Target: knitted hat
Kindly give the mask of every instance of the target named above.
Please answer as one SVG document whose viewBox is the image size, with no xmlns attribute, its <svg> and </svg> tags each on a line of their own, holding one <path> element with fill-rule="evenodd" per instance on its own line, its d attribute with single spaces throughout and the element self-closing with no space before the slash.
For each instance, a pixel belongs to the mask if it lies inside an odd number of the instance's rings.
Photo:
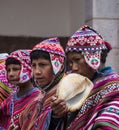
<svg viewBox="0 0 119 130">
<path fill-rule="evenodd" d="M 8 56 L 8 53 L 0 53 L 0 64 L 5 64 L 5 60 Z"/>
<path fill-rule="evenodd" d="M 7 58 L 9 54 L 7 53 L 0 53 L 0 59 L 6 59 Z"/>
<path fill-rule="evenodd" d="M 7 80 L 6 75 L 5 65 L 5 61 L 8 56 L 8 54 L 6 53 L 0 53 L 0 82 L 2 82 L 6 85 L 8 85 L 9 84 Z"/>
<path fill-rule="evenodd" d="M 19 79 L 19 83 L 23 83 L 28 81 L 28 79 L 29 81 L 32 76 L 31 67 L 30 54 L 31 50 L 18 50 L 13 52 L 7 57 L 9 58 L 13 58 L 17 60 L 21 63 L 21 70 Z"/>
<path fill-rule="evenodd" d="M 59 40 L 56 36 L 55 38 L 50 38 L 39 43 L 33 47 L 33 51 L 36 50 L 40 50 L 48 52 L 50 55 L 50 57 L 53 69 L 54 74 L 56 74 L 60 71 L 61 67 L 64 63 L 65 53 L 61 45 L 60 44 Z"/>
<path fill-rule="evenodd" d="M 8 53 L 0 53 L 0 87 L 2 87 L 2 89 L 8 89 L 6 91 L 8 90 L 8 91 L 11 91 L 11 89 L 13 90 L 16 91 L 16 89 L 14 89 L 14 86 L 9 83 L 7 79 L 7 76 L 6 76 L 5 61 L 9 55 Z M 2 93 L 2 90 L 1 90 L 1 93 Z M 12 88 L 10 89 L 10 88 Z"/>
<path fill-rule="evenodd" d="M 69 40 L 66 46 L 66 53 L 70 51 L 75 51 L 79 52 L 80 50 L 84 56 L 87 63 L 90 66 L 94 69 L 97 70 L 99 68 L 100 64 L 100 58 L 102 50 L 108 49 L 106 50 L 110 51 L 112 49 L 110 44 L 104 41 L 100 34 L 95 31 L 95 30 L 90 27 L 86 25 L 84 26 L 74 33 Z"/>
<path fill-rule="evenodd" d="M 8 85 L 8 82 L 5 76 L 7 75 L 4 73 L 6 73 L 5 66 L 5 61 L 8 56 L 8 54 L 6 53 L 0 53 L 0 81 L 1 81 L 7 85 Z"/>
</svg>

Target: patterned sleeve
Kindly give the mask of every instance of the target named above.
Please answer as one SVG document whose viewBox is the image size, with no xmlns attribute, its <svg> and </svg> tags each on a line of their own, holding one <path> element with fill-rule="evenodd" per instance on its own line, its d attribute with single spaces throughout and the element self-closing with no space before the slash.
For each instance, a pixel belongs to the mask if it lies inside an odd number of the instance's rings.
<svg viewBox="0 0 119 130">
<path fill-rule="evenodd" d="M 8 119 L 6 118 L 9 113 L 8 113 L 9 99 L 9 98 L 5 100 L 4 100 L 1 105 L 0 108 L 0 125 L 4 126 L 2 125 L 4 125 L 6 120 Z"/>
<path fill-rule="evenodd" d="M 111 96 L 110 102 L 109 100 L 108 103 L 103 104 L 104 107 L 102 108 L 97 117 L 95 120 L 94 129 L 99 128 L 103 129 L 104 130 L 115 130 L 119 129 L 119 91 L 114 92 L 112 95 L 111 93 L 104 98 L 109 98 L 107 97 Z"/>
</svg>

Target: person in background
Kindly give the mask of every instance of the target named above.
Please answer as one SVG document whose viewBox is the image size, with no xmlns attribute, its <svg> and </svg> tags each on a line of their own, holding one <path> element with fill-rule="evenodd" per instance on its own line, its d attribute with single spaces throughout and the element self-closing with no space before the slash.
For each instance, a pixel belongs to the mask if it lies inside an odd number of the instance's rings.
<svg viewBox="0 0 119 130">
<path fill-rule="evenodd" d="M 2 102 L 12 93 L 13 93 L 13 90 L 9 87 L 11 87 L 11 85 L 8 81 L 6 75 L 5 65 L 5 61 L 8 56 L 8 54 L 6 53 L 0 53 L 0 106 Z"/>
<path fill-rule="evenodd" d="M 108 53 L 112 48 L 110 44 L 104 40 L 100 34 L 96 31 L 90 27 L 86 25 L 84 25 L 70 37 L 68 42 L 66 46 L 66 52 L 67 66 L 67 71 L 71 73 L 77 73 L 87 77 L 94 83 L 94 86 L 92 91 L 90 95 L 82 106 L 80 110 L 73 115 L 68 121 L 67 128 L 65 129 L 72 130 L 118 130 L 119 128 L 119 75 L 113 70 L 111 66 L 105 66 L 106 58 L 108 54 Z"/>
<path fill-rule="evenodd" d="M 67 109 L 65 102 L 61 100 L 58 101 L 59 107 L 54 113 L 50 107 L 52 98 L 54 98 L 53 100 L 55 100 L 55 97 L 52 96 L 55 96 L 58 85 L 58 84 L 65 74 L 64 73 L 64 67 L 65 53 L 61 45 L 60 44 L 59 40 L 56 36 L 55 38 L 50 38 L 43 41 L 34 46 L 32 51 L 30 54 L 31 62 L 33 73 L 34 79 L 37 85 L 42 91 L 44 93 L 44 97 L 42 103 L 41 110 L 35 123 L 34 124 L 31 122 L 29 120 L 29 114 L 27 117 L 26 114 L 27 113 L 34 113 L 33 105 L 31 106 L 23 112 L 25 114 L 22 114 L 21 120 L 24 120 L 22 130 L 29 130 L 34 129 L 41 130 L 45 130 L 49 129 L 49 127 L 53 130 L 54 130 L 58 122 L 56 116 L 60 117 L 65 117 L 64 113 L 66 113 Z M 50 126 L 50 121 L 52 121 L 51 125 Z M 35 110 L 36 112 L 38 111 L 36 110 Z M 31 116 L 32 119 L 32 115 L 30 115 Z M 58 109 L 61 108 L 63 109 Z"/>
<path fill-rule="evenodd" d="M 29 57 L 31 50 L 17 50 L 13 52 L 12 52 L 7 58 L 5 62 L 7 74 L 7 78 L 9 82 L 18 88 L 18 90 L 7 98 L 2 104 L 0 107 L 0 125 L 6 129 L 6 130 L 11 129 L 18 128 L 16 129 L 21 129 L 19 125 L 19 117 L 24 110 L 26 109 L 29 104 L 37 100 L 38 100 L 39 103 L 41 92 L 38 88 L 34 87 L 31 80 L 32 76 L 31 67 L 30 57 Z"/>
<path fill-rule="evenodd" d="M 13 93 L 13 90 L 9 87 L 11 87 L 11 85 L 8 81 L 6 75 L 5 65 L 5 61 L 8 56 L 8 54 L 6 53 L 0 53 L 0 107 L 1 105 L 5 99 L 7 99 L 8 96 Z M 4 130 L 4 128 L 2 127 L 0 127 L 0 130 Z"/>
</svg>

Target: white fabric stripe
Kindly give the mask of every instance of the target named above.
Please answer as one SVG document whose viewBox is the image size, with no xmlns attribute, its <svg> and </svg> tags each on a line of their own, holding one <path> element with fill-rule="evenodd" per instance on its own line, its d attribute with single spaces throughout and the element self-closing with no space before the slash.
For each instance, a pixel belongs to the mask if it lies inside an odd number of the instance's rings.
<svg viewBox="0 0 119 130">
<path fill-rule="evenodd" d="M 119 121 L 114 118 L 107 116 L 100 116 L 102 117 L 98 117 L 96 120 L 102 119 L 103 120 L 105 119 L 108 120 L 106 119 L 111 120 L 113 121 L 119 125 Z"/>
<path fill-rule="evenodd" d="M 119 106 L 119 101 L 112 101 L 108 103 L 106 104 L 118 104 Z"/>
<path fill-rule="evenodd" d="M 119 107 L 115 106 L 116 105 L 113 105 L 105 107 L 105 109 L 112 108 L 119 110 Z"/>
<path fill-rule="evenodd" d="M 117 113 L 112 113 L 110 114 L 110 112 L 104 112 L 101 114 L 105 114 L 116 116 L 118 119 L 119 117 L 119 115 L 115 114 Z M 105 116 L 104 115 L 104 117 L 105 117 Z"/>
<path fill-rule="evenodd" d="M 117 120 L 111 117 L 101 115 L 103 116 L 95 118 L 98 120 L 99 119 L 107 119 L 105 120 L 110 119 L 116 120 L 114 121 L 117 123 L 119 123 L 119 120 L 118 122 L 119 116 L 119 115 L 115 114 L 117 113 L 113 113 L 109 114 L 111 113 L 104 111 L 106 112 L 101 113 L 104 114 L 108 114 L 109 116 L 113 116 L 112 115 L 118 118 L 118 120 L 117 118 Z M 97 114 L 96 112 L 90 120 L 85 127 L 85 128 L 89 129 L 87 128 L 89 127 L 92 120 L 93 118 L 94 120 L 94 118 Z M 107 106 L 107 108 L 108 108 L 108 107 Z M 117 109 L 118 109 L 118 108 L 117 107 Z"/>
</svg>

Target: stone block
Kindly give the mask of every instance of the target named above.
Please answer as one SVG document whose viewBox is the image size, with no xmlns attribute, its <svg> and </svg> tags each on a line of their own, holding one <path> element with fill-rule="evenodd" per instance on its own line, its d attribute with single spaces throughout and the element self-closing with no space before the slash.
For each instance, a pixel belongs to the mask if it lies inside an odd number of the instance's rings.
<svg viewBox="0 0 119 130">
<path fill-rule="evenodd" d="M 114 70 L 116 70 L 119 74 L 119 49 L 113 48 L 108 55 L 106 63 L 106 65 L 112 66 Z"/>
<path fill-rule="evenodd" d="M 107 20 L 99 19 L 101 20 L 97 19 L 93 19 L 93 20 L 86 23 L 89 25 L 93 24 L 92 25 L 92 27 L 100 33 L 104 39 L 105 40 L 111 44 L 113 46 L 111 47 L 119 48 L 119 20 Z"/>
<path fill-rule="evenodd" d="M 117 18 L 118 20 L 119 16 L 119 0 L 93 0 L 93 17 L 100 18 L 112 18 L 110 19 L 115 18 L 116 19 Z"/>
</svg>

